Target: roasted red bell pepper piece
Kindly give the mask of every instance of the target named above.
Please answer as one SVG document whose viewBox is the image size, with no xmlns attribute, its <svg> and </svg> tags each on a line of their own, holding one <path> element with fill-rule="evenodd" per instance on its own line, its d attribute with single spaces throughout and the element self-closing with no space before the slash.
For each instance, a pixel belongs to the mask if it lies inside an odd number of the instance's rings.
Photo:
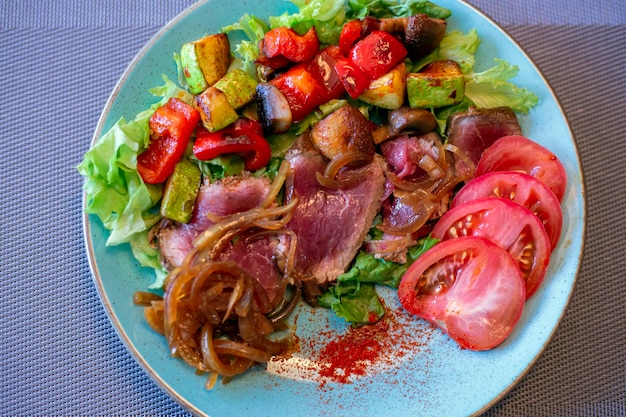
<svg viewBox="0 0 626 417">
<path fill-rule="evenodd" d="M 243 158 L 245 170 L 254 171 L 264 167 L 270 161 L 271 155 L 271 149 L 268 143 L 262 135 L 262 126 L 258 121 L 246 118 L 241 118 L 228 127 L 214 132 L 210 132 L 202 127 L 198 127 L 196 138 L 193 148 L 193 153 L 199 160 L 206 161 L 225 154 L 238 154 Z"/>
<path fill-rule="evenodd" d="M 402 42 L 388 32 L 380 31 L 373 31 L 364 38 L 356 43 L 350 52 L 349 57 L 353 63 L 359 66 L 361 70 L 369 76 L 371 80 L 377 79 L 388 72 L 406 57 L 407 51 Z"/>
<path fill-rule="evenodd" d="M 320 105 L 334 99 L 340 98 L 345 91 L 334 69 L 335 58 L 343 55 L 338 47 L 328 47 L 319 52 L 311 61 L 297 65 L 270 81 L 274 85 L 283 93 L 289 104 L 292 114 L 293 122 L 298 122 Z"/>
<path fill-rule="evenodd" d="M 323 87 L 313 76 L 304 63 L 291 68 L 286 72 L 271 80 L 270 83 L 276 86 L 283 94 L 287 100 L 292 113 L 292 118 L 293 122 L 299 122 L 319 105 L 319 100 L 318 96 Z"/>
<path fill-rule="evenodd" d="M 352 98 L 356 98 L 364 92 L 369 86 L 371 79 L 368 74 L 364 73 L 358 65 L 357 65 L 348 58 L 336 60 L 334 68 L 343 84 L 344 87 L 347 92 Z"/>
<path fill-rule="evenodd" d="M 259 44 L 259 54 L 256 60 L 256 63 L 273 69 L 281 69 L 293 64 L 290 60 L 281 55 L 277 55 L 271 58 L 264 54 L 264 41 L 262 38 Z"/>
<path fill-rule="evenodd" d="M 170 98 L 166 104 L 156 109 L 149 121 L 149 125 L 152 138 L 146 150 L 137 156 L 137 170 L 145 183 L 156 184 L 164 182 L 173 171 L 176 164 L 182 157 L 188 145 L 190 138 L 200 119 L 200 112 L 190 105 L 177 98 Z"/>
<path fill-rule="evenodd" d="M 267 32 L 264 37 L 260 49 L 266 57 L 271 58 L 282 56 L 295 63 L 301 63 L 311 60 L 318 52 L 320 45 L 318 37 L 314 26 L 304 35 L 300 35 L 291 28 L 283 27 L 278 27 Z"/>
<path fill-rule="evenodd" d="M 349 54 L 352 48 L 357 41 L 362 37 L 363 33 L 363 22 L 360 20 L 353 20 L 346 23 L 342 28 L 340 35 L 338 44 L 341 49 L 345 54 Z"/>
<path fill-rule="evenodd" d="M 345 55 L 339 47 L 335 46 L 329 46 L 320 51 L 308 65 L 308 69 L 316 80 L 325 87 L 325 91 L 322 91 L 320 95 L 320 104 L 323 104 L 333 99 L 337 99 L 341 97 L 345 91 L 342 83 L 337 73 L 334 69 L 336 61 L 345 57 Z"/>
</svg>

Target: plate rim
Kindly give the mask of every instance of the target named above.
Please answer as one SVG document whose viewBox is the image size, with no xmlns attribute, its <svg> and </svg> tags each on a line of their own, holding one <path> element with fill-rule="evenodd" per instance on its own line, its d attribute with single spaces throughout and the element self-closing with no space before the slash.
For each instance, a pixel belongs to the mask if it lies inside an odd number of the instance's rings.
<svg viewBox="0 0 626 417">
<path fill-rule="evenodd" d="M 449 0 L 460 4 L 470 9 L 495 28 L 516 47 L 535 71 L 555 102 L 559 113 L 563 118 L 567 132 L 571 138 L 576 158 L 575 168 L 580 178 L 581 202 L 581 235 L 580 248 L 577 254 L 578 260 L 569 292 L 554 327 L 550 331 L 545 341 L 535 356 L 510 384 L 471 416 L 478 416 L 491 408 L 514 389 L 536 363 L 551 343 L 569 306 L 579 278 L 585 249 L 587 229 L 587 195 L 583 169 L 578 145 L 568 117 L 557 95 L 539 67 L 523 47 L 499 24 L 480 8 L 463 0 Z M 119 319 L 105 290 L 96 261 L 91 231 L 91 222 L 98 217 L 86 213 L 87 201 L 86 191 L 82 190 L 82 218 L 83 236 L 90 272 L 102 305 L 112 327 L 127 350 L 144 371 L 166 394 L 186 410 L 197 416 L 207 416 L 207 414 L 191 402 L 187 400 L 173 388 L 150 366 L 131 340 Z M 205 4 L 217 0 L 199 0 L 172 18 L 154 34 L 148 40 L 135 55 L 117 81 L 100 114 L 90 144 L 91 149 L 103 134 L 105 122 L 122 88 L 138 64 L 164 34 L 170 30 L 180 21 Z"/>
</svg>

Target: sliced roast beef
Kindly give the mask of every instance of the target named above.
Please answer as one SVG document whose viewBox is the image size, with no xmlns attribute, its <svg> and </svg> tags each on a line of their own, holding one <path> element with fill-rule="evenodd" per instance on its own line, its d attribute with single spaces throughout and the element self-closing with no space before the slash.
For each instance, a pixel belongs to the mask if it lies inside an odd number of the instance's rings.
<svg viewBox="0 0 626 417">
<path fill-rule="evenodd" d="M 180 265 L 191 248 L 196 237 L 214 223 L 206 215 L 224 216 L 248 210 L 257 206 L 263 199 L 269 190 L 270 182 L 265 178 L 248 177 L 228 177 L 218 182 L 201 186 L 191 221 L 187 224 L 173 223 L 161 230 L 158 234 L 159 249 L 165 265 L 170 269 Z"/>
<path fill-rule="evenodd" d="M 485 149 L 498 139 L 504 136 L 515 135 L 521 135 L 521 129 L 516 115 L 512 109 L 508 107 L 502 107 L 490 109 L 479 109 L 471 107 L 465 112 L 454 113 L 448 118 L 446 131 L 449 143 L 456 146 L 462 151 L 476 164 L 480 158 Z"/>
<path fill-rule="evenodd" d="M 181 265 L 187 253 L 192 249 L 195 238 L 214 223 L 206 215 L 224 216 L 248 210 L 258 206 L 266 195 L 270 187 L 270 181 L 266 178 L 257 178 L 250 176 L 228 177 L 218 182 L 202 185 L 196 202 L 196 206 L 190 223 L 184 224 L 173 222 L 162 228 L 157 235 L 158 243 L 164 265 L 170 269 Z M 257 279 L 267 291 L 269 297 L 271 301 L 278 286 L 280 275 L 275 260 L 277 253 L 278 242 L 276 237 L 247 235 L 243 237 L 234 245 L 227 246 L 221 255 L 220 260 L 230 260 L 236 262 L 239 266 Z"/>
<path fill-rule="evenodd" d="M 313 147 L 306 133 L 299 138 L 285 157 L 291 164 L 291 171 L 286 181 L 287 192 L 286 197 L 288 202 L 297 197 L 299 202 L 287 227 L 297 235 L 296 256 L 294 264 L 296 279 L 302 284 L 305 297 L 310 303 L 315 303 L 317 295 L 340 275 L 344 272 L 358 251 L 380 207 L 385 181 L 382 158 L 376 156 L 372 162 L 360 168 L 352 168 L 351 177 L 356 169 L 362 181 L 344 188 L 332 189 L 321 187 L 316 178 L 316 172 L 323 172 L 328 160 Z"/>
</svg>

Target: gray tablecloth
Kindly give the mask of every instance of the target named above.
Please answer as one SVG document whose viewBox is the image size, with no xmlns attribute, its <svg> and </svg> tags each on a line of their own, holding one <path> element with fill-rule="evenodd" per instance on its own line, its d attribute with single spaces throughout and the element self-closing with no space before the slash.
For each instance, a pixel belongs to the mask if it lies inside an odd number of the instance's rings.
<svg viewBox="0 0 626 417">
<path fill-rule="evenodd" d="M 100 113 L 117 80 L 140 48 L 167 22 L 194 2 L 190 0 L 157 1 L 153 0 L 0 0 L 0 415 L 186 415 L 185 411 L 153 382 L 128 353 L 109 322 L 92 281 L 82 237 L 81 191 L 82 179 L 74 169 L 88 148 Z M 512 391 L 484 415 L 488 416 L 626 416 L 626 253 L 620 223 L 624 215 L 626 172 L 626 141 L 623 113 L 626 109 L 626 5 L 623 0 L 594 1 L 588 0 L 470 0 L 502 25 L 528 52 L 554 88 L 571 123 L 581 155 L 586 181 L 588 217 L 585 255 L 576 288 L 560 327 L 538 362 Z"/>
</svg>

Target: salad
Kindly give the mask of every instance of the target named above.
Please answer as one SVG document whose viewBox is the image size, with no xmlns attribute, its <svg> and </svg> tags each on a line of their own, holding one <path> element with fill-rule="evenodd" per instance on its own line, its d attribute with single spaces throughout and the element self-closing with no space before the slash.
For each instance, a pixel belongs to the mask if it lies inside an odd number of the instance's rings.
<svg viewBox="0 0 626 417">
<path fill-rule="evenodd" d="M 446 20 L 453 12 L 426 1 L 395 2 L 389 1 L 343 0 L 296 3 L 300 11 L 263 20 L 247 14 L 218 33 L 191 40 L 173 53 L 181 76 L 151 90 L 160 100 L 130 121 L 121 120 L 98 140 L 77 169 L 85 176 L 86 210 L 98 216 L 110 232 L 107 245 L 129 243 L 140 264 L 154 269 L 156 278 L 147 291 L 135 294 L 151 327 L 166 337 L 171 353 L 210 375 L 207 386 L 213 386 L 219 374 L 226 380 L 288 349 L 291 339 L 275 337 L 299 299 L 329 309 L 356 326 L 378 321 L 386 311 L 375 290 L 378 284 L 394 287 L 405 310 L 438 326 L 465 349 L 484 350 L 497 346 L 510 334 L 520 316 L 525 302 L 541 283 L 562 226 L 560 205 L 566 180 L 563 167 L 551 152 L 523 135 L 515 114 L 526 113 L 538 102 L 535 94 L 512 83 L 518 68 L 500 59 L 487 71 L 474 72 L 474 56 L 480 43 L 478 32 L 447 31 Z M 230 35 L 242 32 L 248 39 L 231 44 Z"/>
</svg>

